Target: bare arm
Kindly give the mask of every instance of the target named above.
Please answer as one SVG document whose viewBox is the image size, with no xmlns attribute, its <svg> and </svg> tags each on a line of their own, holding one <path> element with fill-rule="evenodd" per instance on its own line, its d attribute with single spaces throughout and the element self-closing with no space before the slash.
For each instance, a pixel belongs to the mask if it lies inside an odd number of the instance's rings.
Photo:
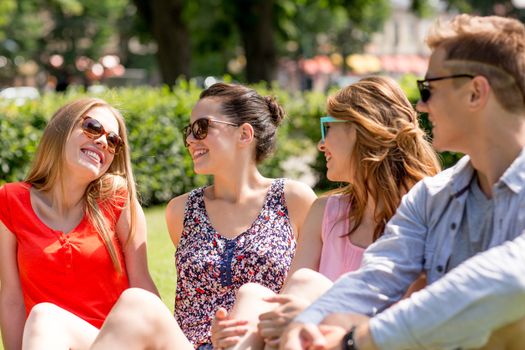
<svg viewBox="0 0 525 350">
<path fill-rule="evenodd" d="M 285 183 L 285 196 L 290 218 L 294 231 L 295 237 L 297 238 L 301 232 L 308 212 L 312 204 L 316 200 L 316 196 L 310 187 L 300 182 L 291 180 L 287 180 Z"/>
<path fill-rule="evenodd" d="M 136 287 L 145 289 L 159 296 L 158 291 L 151 277 L 148 269 L 147 254 L 147 232 L 145 216 L 140 204 L 137 202 L 135 207 L 136 213 L 135 233 L 132 239 L 128 241 L 129 230 L 131 219 L 131 209 L 129 205 L 124 208 L 122 212 L 116 227 L 118 237 L 123 246 L 123 250 L 130 286 L 131 287 Z"/>
<path fill-rule="evenodd" d="M 308 212 L 298 239 L 297 251 L 291 265 L 288 276 L 291 276 L 293 273 L 302 268 L 307 268 L 318 271 L 322 247 L 322 223 L 326 204 L 328 197 L 323 197 L 315 200 Z"/>
<path fill-rule="evenodd" d="M 182 233 L 183 229 L 184 211 L 185 205 L 189 194 L 185 194 L 172 199 L 168 204 L 166 210 L 166 220 L 169 233 L 172 241 L 175 247 L 177 247 L 179 243 Z"/>
<path fill-rule="evenodd" d="M 17 350 L 21 348 L 23 330 L 25 322 L 25 307 L 20 282 L 16 255 L 17 247 L 16 237 L 6 227 L 0 220 L 0 279 L 1 283 L 0 294 L 0 322 L 4 347 L 7 350 Z"/>
</svg>

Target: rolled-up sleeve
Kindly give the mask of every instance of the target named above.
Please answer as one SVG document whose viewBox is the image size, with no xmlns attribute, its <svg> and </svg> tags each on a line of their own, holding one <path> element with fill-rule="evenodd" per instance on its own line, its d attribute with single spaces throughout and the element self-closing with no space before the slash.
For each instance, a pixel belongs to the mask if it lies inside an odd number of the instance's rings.
<svg viewBox="0 0 525 350">
<path fill-rule="evenodd" d="M 295 319 L 297 322 L 318 324 L 327 314 L 343 312 L 353 312 L 373 316 L 399 300 L 404 294 L 408 287 L 422 272 L 426 237 L 428 229 L 426 224 L 427 220 L 425 211 L 427 194 L 426 185 L 422 181 L 417 184 L 403 198 L 401 204 L 396 213 L 386 226 L 384 235 L 367 249 L 364 255 L 362 266 L 359 270 L 345 274 L 322 296 Z"/>
<path fill-rule="evenodd" d="M 407 349 L 436 349 L 478 348 L 486 343 L 492 331 L 525 317 L 525 232 L 518 238 L 474 256 L 425 289 L 416 293 L 373 318 L 370 322 L 371 332 L 375 342 L 380 349 L 396 350 Z"/>
</svg>

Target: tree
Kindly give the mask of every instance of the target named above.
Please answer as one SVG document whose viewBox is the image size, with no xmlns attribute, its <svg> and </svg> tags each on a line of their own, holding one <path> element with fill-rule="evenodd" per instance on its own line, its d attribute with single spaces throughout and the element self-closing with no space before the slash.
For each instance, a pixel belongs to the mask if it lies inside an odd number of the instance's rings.
<svg viewBox="0 0 525 350">
<path fill-rule="evenodd" d="M 522 22 L 525 21 L 525 10 L 515 7 L 512 0 L 501 0 L 497 1 L 491 0 L 447 0 L 448 7 L 459 10 L 460 12 L 473 13 L 480 15 L 495 15 L 519 18 Z"/>
<path fill-rule="evenodd" d="M 174 85 L 177 79 L 181 76 L 189 78 L 191 70 L 191 46 L 190 35 L 185 14 L 189 2 L 182 0 L 133 0 L 140 14 L 145 21 L 150 31 L 158 46 L 157 58 L 164 83 L 170 86 Z"/>
<path fill-rule="evenodd" d="M 248 82 L 253 83 L 260 81 L 270 82 L 276 79 L 277 56 L 274 37 L 274 0 L 235 0 L 233 3 L 235 11 L 233 17 L 239 29 L 246 58 L 246 78 Z"/>
<path fill-rule="evenodd" d="M 290 41 L 299 42 L 299 54 L 310 56 L 317 53 L 316 41 L 318 33 L 325 33 L 336 46 L 341 47 L 343 54 L 359 51 L 370 39 L 370 34 L 380 28 L 388 14 L 388 0 L 202 0 L 187 2 L 180 0 L 133 0 L 158 45 L 158 59 L 164 82 L 171 86 L 180 75 L 186 76 L 208 74 L 221 74 L 226 71 L 228 61 L 238 55 L 240 46 L 246 61 L 245 80 L 251 83 L 262 81 L 270 82 L 276 79 L 277 60 L 278 54 L 290 54 L 282 48 Z"/>
<path fill-rule="evenodd" d="M 11 9 L 11 16 L 6 22 L 0 14 L 0 55 L 9 58 L 11 67 L 15 69 L 24 61 L 31 60 L 50 70 L 49 59 L 54 53 L 62 56 L 64 61 L 62 65 L 63 69 L 74 70 L 75 61 L 78 56 L 85 56 L 97 61 L 106 49 L 109 41 L 114 34 L 114 28 L 119 19 L 124 15 L 128 0 L 34 0 L 15 1 L 15 8 L 10 7 L 11 0 L 1 0 L 0 5 L 0 12 L 6 6 Z"/>
<path fill-rule="evenodd" d="M 16 4 L 14 0 L 3 0 L 0 4 L 0 40 L 2 41 L 6 39 L 5 28 L 8 23 L 10 23 L 10 21 L 16 8 Z"/>
</svg>

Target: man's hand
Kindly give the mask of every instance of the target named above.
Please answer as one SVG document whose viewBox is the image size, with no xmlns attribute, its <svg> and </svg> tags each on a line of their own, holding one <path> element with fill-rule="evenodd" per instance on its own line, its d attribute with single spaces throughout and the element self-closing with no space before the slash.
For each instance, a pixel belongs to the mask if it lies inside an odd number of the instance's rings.
<svg viewBox="0 0 525 350">
<path fill-rule="evenodd" d="M 248 321 L 244 320 L 239 320 L 229 319 L 227 311 L 223 308 L 219 308 L 216 312 L 215 317 L 212 321 L 211 328 L 211 338 L 212 344 L 215 349 L 222 349 L 233 346 L 238 343 L 242 335 L 246 334 Z"/>
<path fill-rule="evenodd" d="M 361 317 L 368 318 L 360 315 L 352 314 L 337 313 L 328 315 L 319 325 L 318 328 L 323 338 L 322 342 L 319 340 L 316 345 L 315 349 L 318 350 L 341 349 L 341 343 L 344 336 L 353 326 L 363 321 Z"/>
<path fill-rule="evenodd" d="M 365 316 L 357 314 L 331 314 L 324 319 L 319 326 L 311 324 L 307 324 L 292 322 L 285 330 L 281 338 L 280 347 L 281 350 L 297 350 L 301 349 L 310 350 L 317 350 L 340 349 L 342 340 L 345 334 L 355 325 L 366 324 L 369 318 Z"/>
<path fill-rule="evenodd" d="M 290 295 L 277 295 L 262 299 L 267 302 L 280 304 L 275 309 L 269 312 L 261 314 L 259 317 L 258 331 L 260 335 L 265 341 L 266 345 L 273 347 L 277 347 L 280 341 L 280 338 L 285 329 L 296 316 L 308 306 L 309 302 L 306 300 L 296 296 Z"/>
<path fill-rule="evenodd" d="M 322 350 L 330 350 L 341 349 L 341 343 L 344 336 L 348 331 L 344 328 L 339 326 L 320 324 L 318 328 L 323 337 L 323 342 L 317 342 L 315 349 Z"/>
<path fill-rule="evenodd" d="M 312 327 L 317 328 L 317 326 L 310 324 L 306 324 L 295 322 L 291 322 L 285 329 L 281 337 L 279 347 L 280 350 L 290 350 L 307 349 L 307 342 L 303 343 L 301 338 L 301 334 L 303 330 L 307 327 Z"/>
<path fill-rule="evenodd" d="M 309 324 L 293 323 L 288 327 L 287 327 L 281 338 L 280 346 L 280 350 L 317 350 L 340 349 L 341 345 L 341 341 L 346 332 L 342 327 L 329 325 L 319 325 Z"/>
<path fill-rule="evenodd" d="M 324 347 L 317 349 L 340 349 L 342 340 L 344 336 L 353 326 L 357 327 L 354 332 L 354 339 L 360 350 L 378 350 L 371 335 L 369 327 L 369 317 L 363 315 L 350 313 L 348 314 L 338 313 L 340 314 L 331 314 L 324 319 L 319 326 L 319 328 L 325 339 Z"/>
</svg>

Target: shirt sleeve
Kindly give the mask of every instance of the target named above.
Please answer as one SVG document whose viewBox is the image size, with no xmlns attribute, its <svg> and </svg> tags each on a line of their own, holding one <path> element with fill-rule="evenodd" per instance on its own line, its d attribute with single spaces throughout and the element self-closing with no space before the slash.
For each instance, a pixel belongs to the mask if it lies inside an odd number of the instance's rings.
<svg viewBox="0 0 525 350">
<path fill-rule="evenodd" d="M 425 210 L 427 195 L 426 185 L 423 180 L 417 184 L 404 196 L 400 206 L 395 214 L 386 226 L 384 235 L 367 249 L 364 254 L 363 262 L 359 270 L 345 274 L 322 296 L 295 319 L 297 322 L 318 324 L 327 314 L 353 312 L 373 316 L 399 300 L 404 294 L 408 287 L 422 273 L 427 229 Z"/>
<path fill-rule="evenodd" d="M 371 332 L 375 342 L 380 349 L 398 350 L 403 349 L 436 349 L 478 348 L 486 343 L 492 331 L 525 317 L 525 232 L 514 240 L 488 250 L 469 259 L 428 287 L 373 318 L 370 322 Z"/>
<path fill-rule="evenodd" d="M 5 186 L 0 187 L 0 220 L 7 228 L 9 230 L 13 233 L 12 220 L 9 210 L 10 206 L 8 202 L 7 191 L 7 185 L 3 185 Z"/>
</svg>

